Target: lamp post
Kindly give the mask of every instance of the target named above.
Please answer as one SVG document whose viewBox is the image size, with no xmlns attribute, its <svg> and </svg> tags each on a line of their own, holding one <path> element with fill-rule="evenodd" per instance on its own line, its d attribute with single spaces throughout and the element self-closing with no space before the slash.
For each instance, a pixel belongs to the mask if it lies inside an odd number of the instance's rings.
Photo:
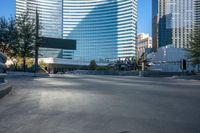
<svg viewBox="0 0 200 133">
<path fill-rule="evenodd" d="M 39 49 L 39 41 L 38 43 L 39 39 L 39 16 L 37 8 L 36 9 L 36 26 L 35 24 L 36 31 L 35 40 L 36 38 L 35 45 L 35 60 L 34 71 L 34 75 L 35 77 L 37 72 L 38 66 L 38 55 L 39 51 L 38 53 Z"/>
</svg>

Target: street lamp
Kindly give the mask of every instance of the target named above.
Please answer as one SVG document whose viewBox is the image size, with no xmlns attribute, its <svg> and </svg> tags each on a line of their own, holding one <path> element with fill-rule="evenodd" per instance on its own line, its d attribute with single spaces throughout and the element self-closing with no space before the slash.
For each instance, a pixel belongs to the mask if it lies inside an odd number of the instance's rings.
<svg viewBox="0 0 200 133">
<path fill-rule="evenodd" d="M 38 11 L 36 6 L 36 25 L 35 26 L 36 30 L 35 41 L 36 39 L 35 44 L 35 60 L 34 73 L 35 77 L 36 75 L 36 74 L 38 67 L 38 57 L 39 53 L 38 55 L 39 51 L 38 53 L 39 49 L 39 41 L 38 43 L 39 39 L 39 16 Z"/>
</svg>

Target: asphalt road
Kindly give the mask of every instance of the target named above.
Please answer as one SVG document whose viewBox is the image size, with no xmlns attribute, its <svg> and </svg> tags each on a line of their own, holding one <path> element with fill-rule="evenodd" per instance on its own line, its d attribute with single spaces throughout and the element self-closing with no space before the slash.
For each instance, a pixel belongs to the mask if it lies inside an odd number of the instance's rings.
<svg viewBox="0 0 200 133">
<path fill-rule="evenodd" d="M 0 100 L 0 133 L 200 133 L 200 81 L 171 79 L 169 78 L 147 78 L 131 77 L 109 76 L 80 76 L 66 75 L 64 76 L 56 76 L 49 78 L 39 78 L 16 76 L 8 78 L 14 88 L 10 95 L 7 96 Z"/>
</svg>

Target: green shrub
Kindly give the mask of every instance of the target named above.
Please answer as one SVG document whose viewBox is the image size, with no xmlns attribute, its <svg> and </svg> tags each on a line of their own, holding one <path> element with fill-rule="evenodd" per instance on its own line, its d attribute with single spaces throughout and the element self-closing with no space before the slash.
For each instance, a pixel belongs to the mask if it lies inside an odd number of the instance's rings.
<svg viewBox="0 0 200 133">
<path fill-rule="evenodd" d="M 92 70 L 96 70 L 97 69 L 97 65 L 95 60 L 93 60 L 90 62 L 89 69 Z"/>
</svg>

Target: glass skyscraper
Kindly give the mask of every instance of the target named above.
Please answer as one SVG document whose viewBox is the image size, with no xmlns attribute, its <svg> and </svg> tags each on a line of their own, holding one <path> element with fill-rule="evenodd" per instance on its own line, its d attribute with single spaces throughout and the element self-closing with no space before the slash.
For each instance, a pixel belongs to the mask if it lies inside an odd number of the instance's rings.
<svg viewBox="0 0 200 133">
<path fill-rule="evenodd" d="M 154 50 L 156 50 L 158 47 L 158 0 L 152 0 L 152 42 L 153 46 L 152 44 Z"/>
<path fill-rule="evenodd" d="M 194 19 L 195 21 L 194 13 L 195 15 L 194 9 L 195 5 L 194 0 L 159 0 L 158 6 L 159 22 L 158 37 L 159 43 L 159 47 L 172 44 L 173 45 L 177 48 L 188 48 L 189 46 L 190 38 L 194 28 Z"/>
<path fill-rule="evenodd" d="M 61 58 L 77 60 L 84 60 L 89 61 L 95 59 L 96 61 L 100 61 L 111 60 L 120 58 L 135 57 L 136 55 L 136 46 L 137 12 L 137 0 L 16 0 L 16 15 L 18 15 L 25 11 L 29 11 L 34 15 L 37 7 L 39 13 L 40 21 L 43 27 L 44 27 L 41 32 L 42 36 L 49 37 L 68 39 L 72 39 L 77 41 L 77 50 L 73 51 L 67 50 L 61 50 L 58 52 L 54 51 L 54 55 L 58 54 L 57 58 Z"/>
<path fill-rule="evenodd" d="M 42 36 L 49 37 L 62 38 L 62 0 L 16 0 L 16 16 L 18 16 L 24 12 L 28 11 L 31 16 L 35 17 L 36 9 L 36 7 L 38 11 L 40 16 L 40 23 L 42 24 L 42 28 L 41 30 Z"/>
<path fill-rule="evenodd" d="M 195 0 L 195 28 L 196 28 L 200 29 L 200 0 Z"/>
</svg>

